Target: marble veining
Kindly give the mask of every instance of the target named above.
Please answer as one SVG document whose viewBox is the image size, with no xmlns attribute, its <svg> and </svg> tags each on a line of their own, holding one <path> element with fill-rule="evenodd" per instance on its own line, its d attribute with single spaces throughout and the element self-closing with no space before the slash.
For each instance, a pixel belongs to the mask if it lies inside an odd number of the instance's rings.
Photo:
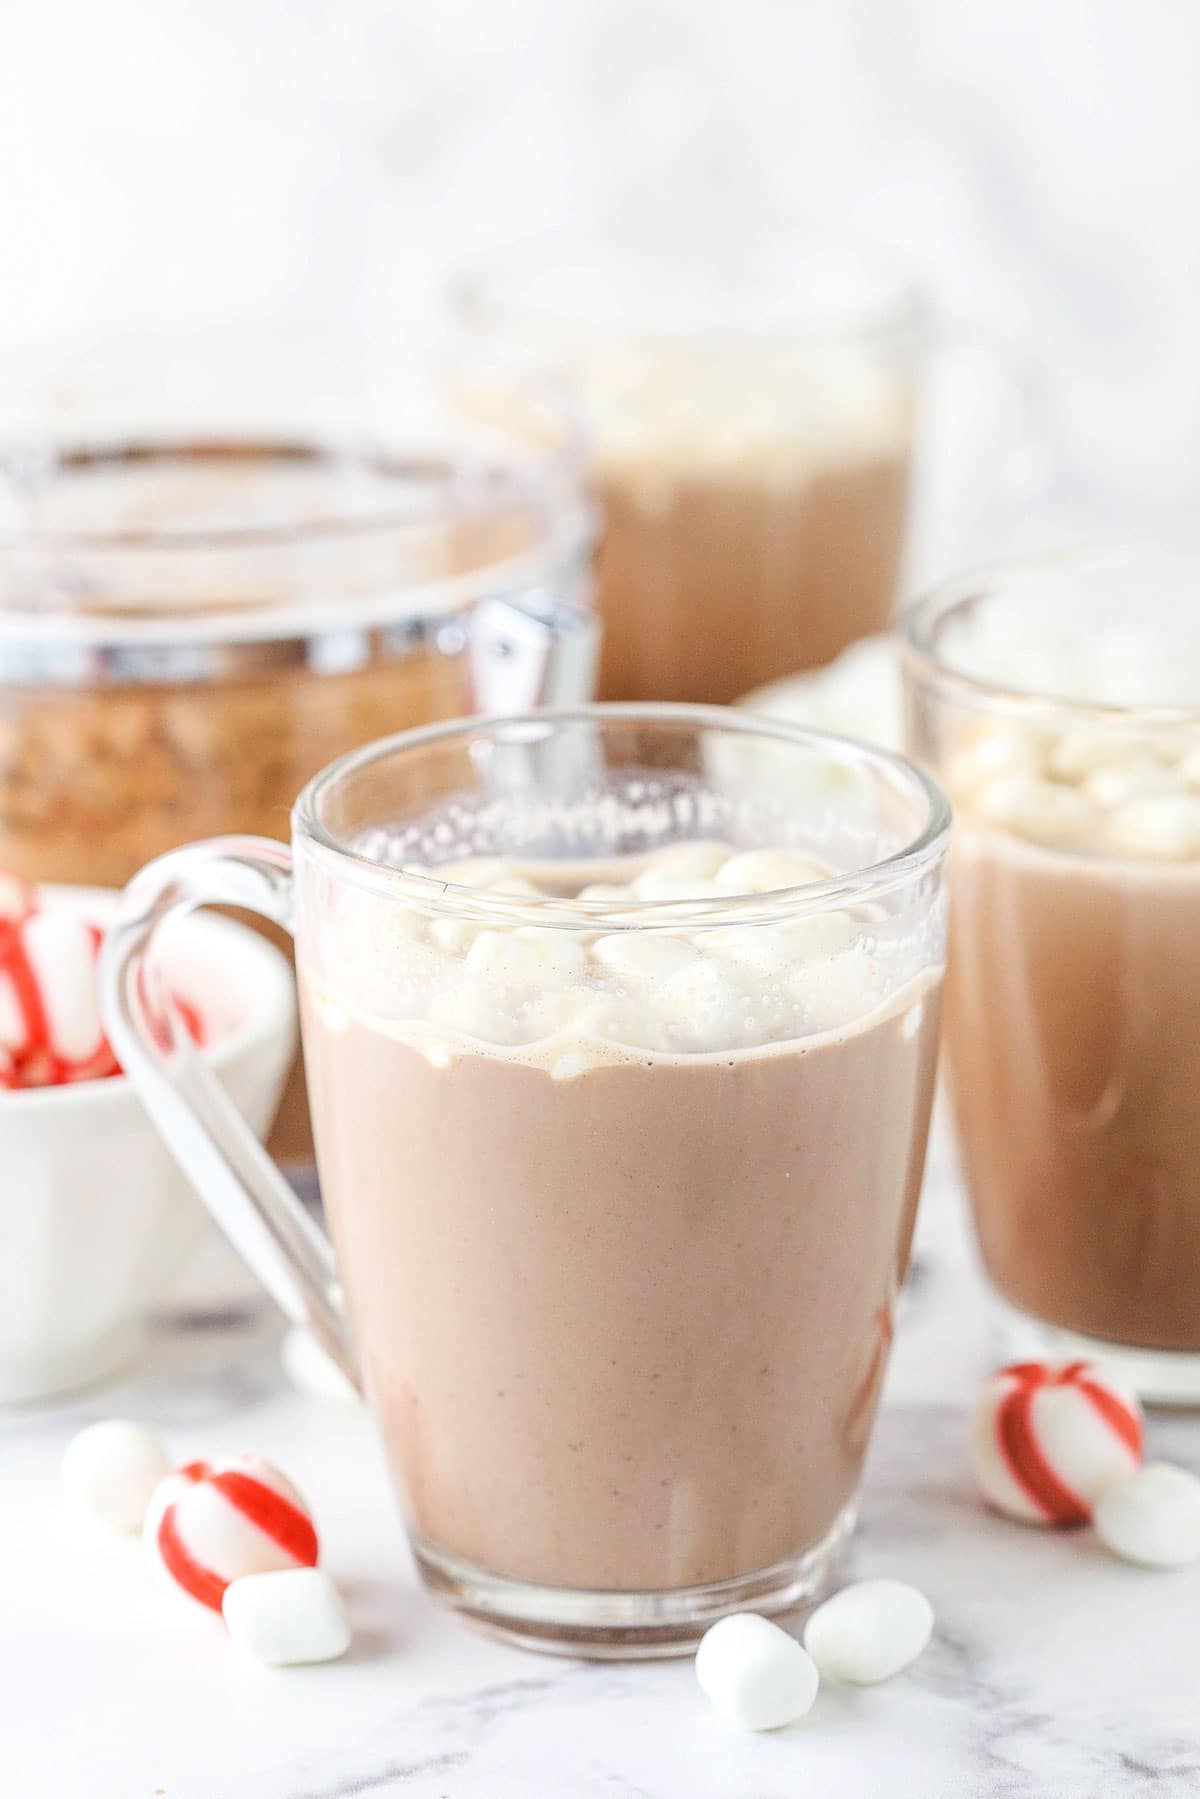
<svg viewBox="0 0 1200 1799">
<path fill-rule="evenodd" d="M 964 1248 L 959 1195 L 943 1158 L 936 1158 L 919 1242 L 920 1274 L 910 1291 L 868 1471 L 851 1573 L 895 1573 L 929 1592 L 939 1619 L 932 1647 L 909 1673 L 877 1690 L 824 1689 L 807 1721 L 771 1736 L 743 1737 L 707 1711 L 688 1662 L 616 1667 L 536 1658 L 469 1633 L 424 1596 L 411 1569 L 368 1423 L 358 1413 L 288 1392 L 276 1371 L 277 1322 L 240 1287 L 227 1304 L 200 1302 L 156 1337 L 153 1361 L 122 1387 L 59 1405 L 0 1416 L 0 1537 L 4 1603 L 0 1648 L 5 1792 L 27 1799 L 808 1799 L 1184 1799 L 1200 1790 L 1200 1569 L 1156 1576 L 1113 1562 L 1086 1533 L 1049 1536 L 988 1516 L 969 1488 L 964 1442 L 967 1403 L 994 1349 L 985 1297 Z M 279 1461 L 308 1494 L 323 1532 L 325 1562 L 344 1588 L 357 1635 L 350 1659 L 324 1668 L 271 1673 L 238 1662 L 218 1624 L 152 1582 L 137 1544 L 103 1542 L 61 1516 L 56 1481 L 62 1445 L 82 1420 L 121 1412 L 152 1420 L 183 1455 L 253 1448 Z M 1200 1467 L 1200 1419 L 1160 1415 L 1149 1424 L 1152 1453 Z"/>
</svg>

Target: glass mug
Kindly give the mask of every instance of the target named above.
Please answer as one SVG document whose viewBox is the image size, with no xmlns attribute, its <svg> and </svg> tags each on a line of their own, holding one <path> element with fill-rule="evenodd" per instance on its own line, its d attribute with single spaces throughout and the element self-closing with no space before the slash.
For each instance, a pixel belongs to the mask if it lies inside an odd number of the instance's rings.
<svg viewBox="0 0 1200 1799">
<path fill-rule="evenodd" d="M 958 819 L 950 868 L 954 918 L 946 1000 L 947 1061 L 960 1145 L 983 1261 L 1023 1345 L 1066 1355 L 1104 1354 L 1151 1400 L 1200 1401 L 1200 747 L 1200 558 L 1172 551 L 1110 546 L 1021 561 L 953 580 L 907 619 L 905 656 L 910 749 L 948 788 Z"/>
<path fill-rule="evenodd" d="M 502 251 L 460 277 L 450 298 L 461 339 L 475 351 L 552 373 L 579 394 L 604 518 L 597 599 L 605 627 L 599 696 L 619 700 L 733 702 L 759 686 L 830 661 L 853 641 L 888 628 L 907 555 L 913 498 L 925 562 L 946 566 L 937 538 L 962 539 L 962 521 L 1032 483 L 1035 385 L 1010 357 L 943 324 L 919 282 L 885 249 L 828 242 L 780 221 L 710 218 L 609 235 L 556 234 Z"/>
<path fill-rule="evenodd" d="M 934 1077 L 944 926 L 943 866 L 949 814 L 940 792 L 901 757 L 723 710 L 628 704 L 427 726 L 346 756 L 308 784 L 293 810 L 293 844 L 225 837 L 162 856 L 131 883 L 105 947 L 102 977 L 108 1027 L 124 1066 L 210 1208 L 293 1321 L 305 1323 L 363 1389 L 382 1436 L 418 1563 L 427 1583 L 473 1621 L 531 1647 L 611 1657 L 679 1653 L 728 1610 L 785 1610 L 822 1590 L 848 1532 L 911 1241 Z M 210 902 L 248 907 L 293 930 L 319 1167 L 333 1249 L 176 1032 L 169 1051 L 143 1027 L 153 934 L 171 915 Z"/>
</svg>

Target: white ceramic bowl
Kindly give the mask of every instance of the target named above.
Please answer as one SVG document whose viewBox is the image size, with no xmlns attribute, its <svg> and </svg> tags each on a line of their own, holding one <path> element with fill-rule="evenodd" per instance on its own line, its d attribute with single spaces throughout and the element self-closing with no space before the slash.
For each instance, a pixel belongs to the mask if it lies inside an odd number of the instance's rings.
<svg viewBox="0 0 1200 1799">
<path fill-rule="evenodd" d="M 143 1340 L 147 1318 L 211 1230 L 206 1212 L 155 1131 L 126 1078 L 119 1077 L 52 1088 L 0 1093 L 0 1404 L 29 1401 L 102 1380 L 132 1358 Z M 163 932 L 162 964 L 170 989 L 197 1007 L 214 1031 L 214 1042 L 202 1051 L 250 1126 L 263 1137 L 271 1125 L 296 1045 L 296 1009 L 292 976 L 285 957 L 250 929 L 220 917 L 196 914 Z M 49 888 L 53 902 L 103 924 L 117 896 L 101 889 Z"/>
</svg>

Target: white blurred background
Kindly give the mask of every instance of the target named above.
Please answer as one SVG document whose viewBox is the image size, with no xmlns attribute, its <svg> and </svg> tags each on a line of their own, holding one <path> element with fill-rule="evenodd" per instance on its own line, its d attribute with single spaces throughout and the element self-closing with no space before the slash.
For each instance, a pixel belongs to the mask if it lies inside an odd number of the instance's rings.
<svg viewBox="0 0 1200 1799">
<path fill-rule="evenodd" d="M 945 309 L 1039 355 L 1057 408 L 1061 489 L 1104 517 L 1188 519 L 1200 484 L 1200 107 L 1200 7 L 1178 0 L 650 0 L 4 0 L 0 20 L 0 349 L 136 333 L 269 325 L 358 335 L 428 317 L 441 277 L 457 259 L 531 230 L 643 203 L 765 205 L 901 243 L 928 268 Z"/>
</svg>

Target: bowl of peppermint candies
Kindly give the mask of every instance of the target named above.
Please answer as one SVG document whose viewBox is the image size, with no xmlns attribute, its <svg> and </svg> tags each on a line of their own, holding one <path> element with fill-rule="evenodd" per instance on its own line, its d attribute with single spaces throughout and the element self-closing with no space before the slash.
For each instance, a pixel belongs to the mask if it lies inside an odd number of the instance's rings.
<svg viewBox="0 0 1200 1799">
<path fill-rule="evenodd" d="M 100 1381 L 124 1368 L 145 1344 L 150 1319 L 209 1232 L 207 1216 L 151 1124 L 105 1039 L 100 1017 L 96 962 L 117 894 L 83 887 L 40 887 L 0 874 L 0 1320 L 0 1403 L 29 1402 Z M 163 946 L 161 978 L 198 1052 L 209 1062 L 253 1131 L 264 1136 L 272 1121 L 297 1039 L 291 975 L 284 957 L 255 932 L 222 917 L 187 917 Z"/>
</svg>

